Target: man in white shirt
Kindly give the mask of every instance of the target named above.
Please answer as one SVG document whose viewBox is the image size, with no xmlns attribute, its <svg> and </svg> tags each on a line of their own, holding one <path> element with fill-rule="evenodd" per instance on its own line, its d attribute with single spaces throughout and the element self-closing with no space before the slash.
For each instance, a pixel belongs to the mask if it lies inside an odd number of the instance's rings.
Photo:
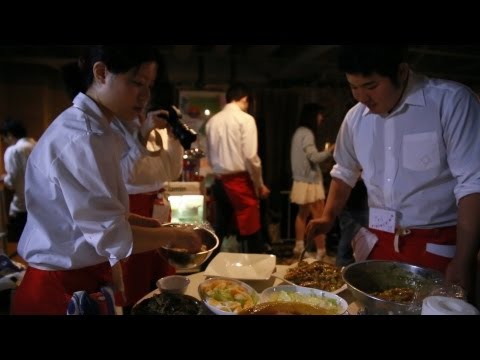
<svg viewBox="0 0 480 360">
<path fill-rule="evenodd" d="M 370 212 L 369 229 L 373 235 L 364 237 L 368 259 L 386 259 L 406 262 L 443 271 L 448 281 L 458 284 L 472 292 L 480 235 L 480 223 L 477 218 L 480 211 L 480 105 L 476 96 L 469 88 L 454 82 L 423 77 L 412 72 L 404 60 L 406 47 L 390 46 L 345 46 L 340 49 L 339 66 L 345 73 L 354 97 L 358 102 L 347 114 L 338 135 L 334 157 L 337 163 L 331 171 L 332 180 L 325 210 L 321 218 L 311 221 L 308 226 L 309 236 L 327 231 L 344 206 L 352 188 L 361 174 L 367 188 Z"/>
<path fill-rule="evenodd" d="M 6 173 L 2 175 L 2 179 L 6 187 L 14 192 L 12 200 L 9 207 L 8 234 L 9 241 L 18 242 L 27 220 L 27 212 L 25 202 L 25 171 L 28 158 L 32 151 L 36 143 L 34 139 L 27 137 L 27 131 L 21 123 L 12 119 L 6 120 L 1 129 L 2 142 L 8 146 L 5 152 L 4 157 L 4 164 Z"/>
<path fill-rule="evenodd" d="M 243 245 L 246 251 L 252 253 L 264 251 L 264 245 L 259 236 L 259 231 L 261 227 L 261 223 L 259 199 L 268 197 L 270 191 L 263 182 L 261 161 L 257 153 L 257 130 L 255 119 L 247 113 L 251 94 L 250 89 L 243 84 L 238 83 L 231 86 L 227 91 L 226 96 L 227 104 L 224 109 L 215 115 L 207 122 L 206 127 L 208 154 L 208 160 L 216 176 L 216 181 L 214 187 L 218 188 L 216 192 L 223 192 L 233 210 L 238 239 Z M 224 225 L 216 222 L 215 229 L 221 240 L 225 234 Z M 225 208 L 224 204 L 216 211 L 217 221 Z M 215 202 L 222 202 L 222 197 L 216 196 Z"/>
</svg>

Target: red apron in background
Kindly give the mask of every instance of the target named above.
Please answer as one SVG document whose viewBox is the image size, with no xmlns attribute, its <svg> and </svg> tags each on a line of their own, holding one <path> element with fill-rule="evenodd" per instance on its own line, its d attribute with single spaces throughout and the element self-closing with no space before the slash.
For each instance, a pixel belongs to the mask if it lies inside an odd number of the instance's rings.
<svg viewBox="0 0 480 360">
<path fill-rule="evenodd" d="M 428 244 L 433 244 L 443 246 L 456 245 L 456 226 L 433 229 L 410 229 L 410 234 L 399 237 L 399 253 L 394 250 L 394 240 L 395 234 L 385 232 L 373 229 L 368 229 L 379 238 L 367 259 L 390 260 L 403 262 L 418 266 L 437 270 L 444 273 L 452 258 L 435 254 L 428 251 Z"/>
<path fill-rule="evenodd" d="M 126 301 L 124 306 L 131 306 L 152 290 L 152 287 L 159 278 L 169 275 L 175 274 L 175 268 L 171 266 L 165 258 L 156 250 L 149 251 L 137 254 L 133 254 L 126 259 L 121 261 Z M 157 197 L 157 192 L 153 193 L 129 195 L 130 207 L 131 212 L 141 216 L 152 217 L 154 202 Z"/>
<path fill-rule="evenodd" d="M 260 218 L 260 206 L 258 198 L 255 191 L 253 183 L 248 172 L 237 173 L 217 176 L 221 181 L 225 191 L 231 203 L 233 209 L 237 227 L 240 235 L 250 235 L 259 231 L 261 227 Z"/>
</svg>

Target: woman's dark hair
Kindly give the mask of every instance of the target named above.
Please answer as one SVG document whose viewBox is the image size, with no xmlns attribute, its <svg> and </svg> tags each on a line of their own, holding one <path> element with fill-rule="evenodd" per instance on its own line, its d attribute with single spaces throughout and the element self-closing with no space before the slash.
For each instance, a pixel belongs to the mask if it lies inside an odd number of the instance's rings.
<svg viewBox="0 0 480 360">
<path fill-rule="evenodd" d="M 308 103 L 303 106 L 301 111 L 299 119 L 298 126 L 303 126 L 308 128 L 315 134 L 316 134 L 318 126 L 317 120 L 318 114 L 325 114 L 325 107 L 316 103 Z"/>
<path fill-rule="evenodd" d="M 166 78 L 165 64 L 163 59 L 159 54 L 156 48 L 152 46 L 103 46 L 95 46 L 88 48 L 85 55 L 80 58 L 78 62 L 64 65 L 62 69 L 64 80 L 68 94 L 72 99 L 79 92 L 84 92 L 90 87 L 93 82 L 93 65 L 97 62 L 103 62 L 111 73 L 117 74 L 126 73 L 134 69 L 138 69 L 143 63 L 154 62 L 158 64 L 157 78 L 164 82 Z"/>
<path fill-rule="evenodd" d="M 17 139 L 19 139 L 23 138 L 27 136 L 27 131 L 26 129 L 20 121 L 12 118 L 7 118 L 4 122 L 0 128 L 0 134 L 3 136 L 8 136 L 8 134 L 10 134 Z"/>
<path fill-rule="evenodd" d="M 348 45 L 344 46 L 340 46 L 338 54 L 338 64 L 339 70 L 348 74 L 360 74 L 366 76 L 371 75 L 374 73 L 390 78 L 395 85 L 399 85 L 398 73 L 399 65 L 406 61 L 406 57 L 408 49 L 408 46 L 372 45 Z"/>
</svg>

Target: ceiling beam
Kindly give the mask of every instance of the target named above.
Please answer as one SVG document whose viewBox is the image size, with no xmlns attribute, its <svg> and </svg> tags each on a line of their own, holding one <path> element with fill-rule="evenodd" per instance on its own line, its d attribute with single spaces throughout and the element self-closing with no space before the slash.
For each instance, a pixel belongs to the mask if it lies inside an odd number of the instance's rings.
<svg viewBox="0 0 480 360">
<path fill-rule="evenodd" d="M 281 46 L 279 45 L 257 45 L 250 47 L 248 50 L 248 55 L 254 57 L 265 57 L 269 56 L 276 50 Z"/>
<path fill-rule="evenodd" d="M 476 59 L 480 60 L 480 55 L 477 55 L 465 53 L 453 52 L 440 50 L 428 49 L 424 47 L 422 48 L 414 47 L 409 49 L 410 52 L 418 53 L 430 55 L 434 55 L 451 57 L 464 58 L 472 59 Z"/>
<path fill-rule="evenodd" d="M 231 45 L 216 45 L 214 49 L 214 50 L 215 55 L 221 56 L 225 56 L 230 48 L 231 48 Z"/>
<path fill-rule="evenodd" d="M 193 45 L 175 45 L 173 52 L 173 54 L 175 58 L 180 60 L 184 60 L 188 59 L 191 55 L 193 50 Z"/>
<path fill-rule="evenodd" d="M 276 77 L 280 77 L 288 75 L 296 71 L 304 64 L 313 60 L 321 55 L 326 53 L 332 49 L 338 47 L 338 45 L 314 45 L 316 46 L 311 46 L 302 52 L 292 59 L 290 59 L 286 65 L 278 72 Z"/>
</svg>

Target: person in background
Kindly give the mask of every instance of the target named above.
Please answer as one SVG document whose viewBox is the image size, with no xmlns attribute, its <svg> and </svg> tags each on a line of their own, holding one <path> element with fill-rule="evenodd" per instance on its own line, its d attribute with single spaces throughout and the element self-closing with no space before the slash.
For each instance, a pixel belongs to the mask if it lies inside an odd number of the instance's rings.
<svg viewBox="0 0 480 360">
<path fill-rule="evenodd" d="M 217 207 L 216 213 L 217 219 L 214 227 L 219 239 L 225 232 L 225 223 L 217 221 L 219 214 L 223 215 L 226 208 L 230 207 L 233 211 L 238 238 L 247 253 L 263 253 L 265 245 L 260 236 L 261 222 L 259 199 L 268 198 L 270 191 L 263 181 L 261 161 L 257 152 L 257 130 L 255 119 L 247 113 L 251 96 L 251 91 L 245 84 L 237 83 L 230 86 L 226 93 L 226 99 L 227 105 L 218 113 L 210 118 L 206 125 L 208 159 L 216 178 L 213 191 Z"/>
<path fill-rule="evenodd" d="M 445 272 L 447 281 L 461 286 L 472 296 L 475 270 L 480 244 L 480 157 L 480 104 L 475 94 L 466 86 L 450 81 L 429 78 L 412 72 L 405 60 L 407 48 L 403 46 L 376 45 L 372 46 L 342 46 L 339 53 L 339 68 L 344 71 L 353 95 L 358 102 L 346 115 L 337 138 L 334 156 L 336 163 L 331 172 L 332 180 L 325 210 L 321 218 L 312 220 L 307 226 L 308 236 L 327 232 L 344 206 L 355 183 L 361 174 L 368 193 L 369 213 L 369 231 L 375 235 L 364 239 L 369 259 L 383 259 L 400 261 Z"/>
<path fill-rule="evenodd" d="M 320 168 L 320 163 L 331 157 L 334 149 L 334 145 L 330 146 L 323 151 L 319 151 L 316 142 L 319 127 L 324 121 L 325 108 L 315 103 L 308 103 L 303 106 L 299 119 L 298 126 L 293 135 L 291 143 L 291 165 L 293 181 L 290 197 L 292 203 L 298 204 L 299 208 L 295 221 L 295 244 L 294 253 L 300 254 L 306 245 L 304 242 L 308 217 L 319 218 L 322 214 L 324 206 L 325 192 L 322 172 Z M 317 253 L 317 259 L 322 260 L 326 253 L 325 240 L 325 235 L 321 234 L 315 238 Z"/>
<path fill-rule="evenodd" d="M 35 139 L 27 137 L 27 131 L 21 122 L 13 119 L 7 119 L 3 124 L 0 130 L 2 141 L 7 147 L 4 154 L 4 164 L 6 173 L 1 176 L 2 181 L 7 188 L 13 191 L 13 197 L 9 207 L 9 213 L 7 229 L 8 233 L 8 240 L 12 242 L 18 242 L 25 226 L 27 219 L 27 211 L 25 203 L 25 172 L 28 159 L 36 143 Z"/>
<path fill-rule="evenodd" d="M 150 251 L 163 246 L 182 248 L 189 252 L 197 252 L 201 246 L 202 231 L 162 227 L 156 220 L 129 213 L 128 195 L 124 182 L 120 162 L 127 146 L 126 142 L 110 125 L 114 119 L 132 121 L 143 113 L 150 99 L 150 94 L 157 75 L 157 52 L 153 47 L 141 46 L 94 46 L 82 63 L 87 91 L 74 97 L 73 105 L 60 114 L 50 125 L 39 140 L 28 162 L 26 174 L 26 194 L 28 217 L 26 226 L 19 243 L 18 252 L 27 261 L 29 266 L 21 284 L 14 295 L 12 314 L 65 314 L 69 302 L 74 292 L 80 290 L 93 293 L 106 284 L 113 283 L 112 267 L 118 267 L 118 262 L 134 253 Z"/>
<path fill-rule="evenodd" d="M 169 116 L 167 111 L 159 109 L 140 116 L 138 120 L 131 123 L 124 120 L 114 119 L 111 124 L 127 142 L 129 148 L 124 153 L 121 160 L 122 173 L 129 197 L 130 212 L 139 215 L 151 218 L 153 215 L 154 203 L 163 187 L 164 182 L 178 179 L 181 174 L 184 149 L 180 143 L 173 134 L 165 118 Z M 154 288 L 157 280 L 162 277 L 175 274 L 175 268 L 168 264 L 167 260 L 156 250 L 132 255 L 121 261 L 126 300 L 124 310 L 128 311 L 135 303 Z M 168 143 L 164 145 L 157 129 L 167 129 L 168 135 Z M 155 142 L 155 147 L 160 149 L 153 152 L 147 150 L 147 142 Z"/>
</svg>

